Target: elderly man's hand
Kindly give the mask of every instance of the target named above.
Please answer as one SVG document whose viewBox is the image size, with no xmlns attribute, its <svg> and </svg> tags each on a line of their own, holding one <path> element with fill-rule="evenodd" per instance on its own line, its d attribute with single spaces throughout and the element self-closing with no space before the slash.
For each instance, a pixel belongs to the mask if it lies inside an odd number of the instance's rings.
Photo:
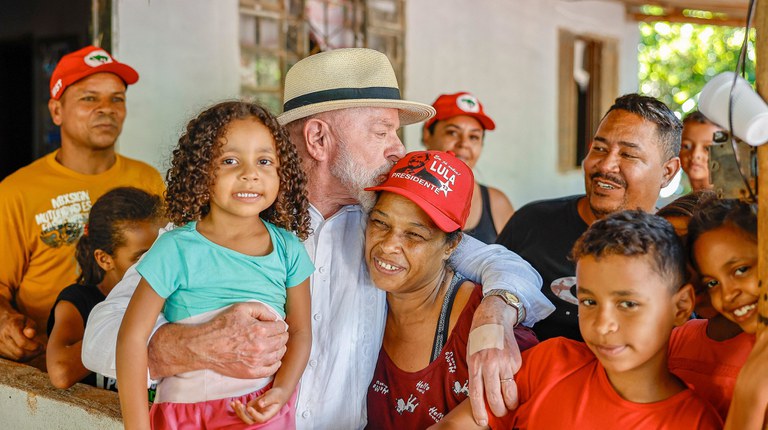
<svg viewBox="0 0 768 430">
<path fill-rule="evenodd" d="M 274 374 L 280 366 L 280 361 L 285 352 L 288 336 L 285 323 L 277 318 L 263 303 L 248 302 L 234 305 L 210 321 L 196 326 L 187 326 L 176 324 L 167 324 L 159 329 L 152 338 L 149 345 L 149 359 L 151 375 L 155 378 L 173 375 L 191 370 L 210 369 L 227 376 L 244 379 L 262 378 Z"/>
<path fill-rule="evenodd" d="M 44 344 L 35 339 L 37 333 L 34 321 L 12 309 L 11 308 L 0 308 L 0 356 L 16 361 L 25 362 L 41 354 L 44 350 Z"/>
<path fill-rule="evenodd" d="M 491 411 L 497 416 L 505 416 L 508 410 L 516 408 L 518 404 L 517 387 L 513 378 L 515 373 L 521 368 L 521 354 L 514 335 L 514 328 L 517 318 L 517 311 L 498 297 L 491 296 L 484 299 L 475 311 L 469 338 L 474 340 L 471 332 L 478 328 L 495 328 L 494 333 L 498 334 L 498 339 L 489 339 L 485 337 L 489 344 L 503 345 L 503 350 L 493 346 L 480 349 L 470 345 L 468 351 L 468 360 L 470 379 L 469 384 L 472 412 L 476 423 L 482 426 L 487 425 L 488 421 L 484 399 L 487 399 Z M 487 345 L 478 345 L 482 347 Z"/>
</svg>

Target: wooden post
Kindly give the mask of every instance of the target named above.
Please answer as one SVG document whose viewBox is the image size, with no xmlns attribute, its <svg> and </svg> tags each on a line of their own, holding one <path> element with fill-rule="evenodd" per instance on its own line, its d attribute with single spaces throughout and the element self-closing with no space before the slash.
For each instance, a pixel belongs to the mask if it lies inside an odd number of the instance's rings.
<svg viewBox="0 0 768 430">
<path fill-rule="evenodd" d="M 758 176 L 757 180 L 758 192 L 758 275 L 759 279 L 758 318 L 758 333 L 763 332 L 768 325 L 768 143 L 758 147 Z M 756 67 L 756 77 L 757 91 L 764 100 L 768 100 L 768 0 L 756 1 L 756 6 L 754 25 L 756 32 L 756 41 L 755 45 L 757 62 Z M 764 430 L 768 430 L 768 411 L 766 409 L 762 426 Z"/>
<path fill-rule="evenodd" d="M 768 324 L 768 143 L 758 148 L 758 209 L 758 269 L 760 292 L 758 303 L 759 319 L 758 331 L 764 330 Z M 766 100 L 768 100 L 768 0 L 757 1 L 754 25 L 756 32 L 756 55 L 757 61 L 756 80 L 758 93 Z"/>
</svg>

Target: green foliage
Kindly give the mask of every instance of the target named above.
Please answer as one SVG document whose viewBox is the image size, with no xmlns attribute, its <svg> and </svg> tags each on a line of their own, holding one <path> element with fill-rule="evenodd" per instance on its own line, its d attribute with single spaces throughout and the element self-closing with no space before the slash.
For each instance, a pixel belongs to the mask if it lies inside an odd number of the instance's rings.
<svg viewBox="0 0 768 430">
<path fill-rule="evenodd" d="M 736 67 L 740 48 L 743 41 L 745 30 L 741 28 L 660 22 L 640 23 L 641 42 L 638 48 L 639 72 L 639 93 L 655 97 L 664 102 L 681 117 L 697 107 L 698 94 L 709 79 L 724 71 L 734 71 Z M 754 49 L 749 48 L 746 61 L 747 81 L 755 82 L 755 62 Z M 750 33 L 750 41 L 754 44 L 755 34 L 754 29 Z"/>
</svg>

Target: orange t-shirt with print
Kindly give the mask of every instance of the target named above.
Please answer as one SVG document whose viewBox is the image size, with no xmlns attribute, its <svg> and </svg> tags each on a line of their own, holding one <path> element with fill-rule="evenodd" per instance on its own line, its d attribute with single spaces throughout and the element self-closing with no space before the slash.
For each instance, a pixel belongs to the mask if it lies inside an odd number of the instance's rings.
<svg viewBox="0 0 768 430">
<path fill-rule="evenodd" d="M 118 155 L 113 166 L 102 174 L 90 175 L 80 174 L 61 165 L 55 159 L 57 150 L 12 173 L 0 183 L 0 283 L 0 297 L 14 301 L 18 310 L 36 321 L 38 332 L 45 333 L 46 323 L 51 308 L 59 292 L 65 287 L 75 282 L 79 272 L 75 257 L 75 248 L 86 224 L 91 206 L 102 195 L 114 188 L 122 186 L 132 186 L 160 196 L 166 188 L 159 172 L 148 164 Z"/>
</svg>

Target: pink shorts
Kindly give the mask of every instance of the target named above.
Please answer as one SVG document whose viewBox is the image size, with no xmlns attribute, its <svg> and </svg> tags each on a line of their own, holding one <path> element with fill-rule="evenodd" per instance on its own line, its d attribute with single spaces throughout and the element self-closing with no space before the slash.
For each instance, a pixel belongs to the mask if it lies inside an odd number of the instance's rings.
<svg viewBox="0 0 768 430">
<path fill-rule="evenodd" d="M 290 399 L 281 409 L 276 416 L 266 423 L 250 425 L 243 422 L 236 414 L 230 405 L 231 400 L 240 400 L 244 405 L 261 395 L 271 388 L 271 383 L 257 391 L 241 396 L 196 403 L 178 403 L 166 402 L 153 404 L 150 411 L 150 421 L 152 430 L 168 429 L 181 430 L 204 429 L 258 429 L 262 430 L 295 429 L 295 413 L 298 388 L 294 392 Z"/>
</svg>

